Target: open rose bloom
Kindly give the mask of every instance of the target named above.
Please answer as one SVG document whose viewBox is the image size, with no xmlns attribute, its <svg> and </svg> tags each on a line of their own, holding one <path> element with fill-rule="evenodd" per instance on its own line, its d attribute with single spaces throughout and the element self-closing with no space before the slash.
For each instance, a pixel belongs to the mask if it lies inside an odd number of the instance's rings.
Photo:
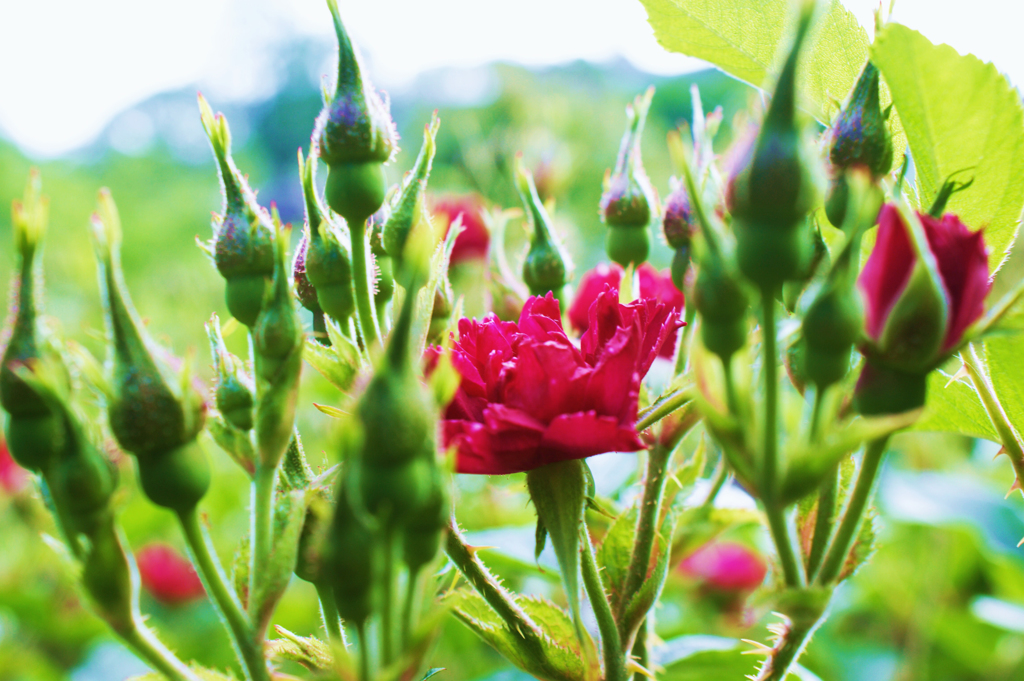
<svg viewBox="0 0 1024 681">
<path fill-rule="evenodd" d="M 501 322 L 493 314 L 481 321 L 461 319 L 458 339 L 451 352 L 452 363 L 462 376 L 458 392 L 446 411 L 442 422 L 444 446 L 457 448 L 457 470 L 462 473 L 505 474 L 531 470 L 554 462 L 583 458 L 611 451 L 635 451 L 645 448 L 635 430 L 640 383 L 663 346 L 680 326 L 677 312 L 651 298 L 625 305 L 619 304 L 617 291 L 601 292 L 589 310 L 589 326 L 577 348 L 562 329 L 560 309 L 553 295 L 529 298 L 517 323 Z"/>
</svg>

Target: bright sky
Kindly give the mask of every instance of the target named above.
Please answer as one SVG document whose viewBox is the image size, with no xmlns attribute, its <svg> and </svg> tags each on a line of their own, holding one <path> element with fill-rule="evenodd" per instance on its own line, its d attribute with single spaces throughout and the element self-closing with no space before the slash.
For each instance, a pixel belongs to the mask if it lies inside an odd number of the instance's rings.
<svg viewBox="0 0 1024 681">
<path fill-rule="evenodd" d="M 333 30 L 324 0 L 178 0 L 159 2 L 132 0 L 50 0 L 30 2 L 0 1 L 0 23 L 5 29 L 0 45 L 0 135 L 14 140 L 25 152 L 36 157 L 58 156 L 91 141 L 116 114 L 158 92 L 193 84 L 224 97 L 250 99 L 270 90 L 267 44 L 304 36 L 330 38 Z M 348 28 L 368 59 L 376 85 L 396 92 L 423 71 L 442 66 L 472 66 L 500 59 L 541 66 L 580 58 L 602 61 L 622 55 L 639 68 L 664 75 L 700 69 L 701 62 L 665 52 L 657 45 L 639 0 L 429 0 L 338 0 Z M 1019 88 L 1024 81 L 1024 51 L 1020 47 L 1020 30 L 1024 23 L 1024 1 L 1012 0 L 897 0 L 893 19 L 923 32 L 934 42 L 942 42 L 996 64 Z M 845 0 L 845 4 L 869 27 L 876 0 Z"/>
</svg>

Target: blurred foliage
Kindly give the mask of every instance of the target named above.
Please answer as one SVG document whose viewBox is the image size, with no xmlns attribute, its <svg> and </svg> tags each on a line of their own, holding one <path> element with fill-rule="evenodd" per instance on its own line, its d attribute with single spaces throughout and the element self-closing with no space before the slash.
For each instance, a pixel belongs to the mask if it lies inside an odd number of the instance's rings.
<svg viewBox="0 0 1024 681">
<path fill-rule="evenodd" d="M 956 435 L 901 435 L 881 488 L 881 543 L 873 560 L 841 590 L 803 665 L 822 678 L 844 681 L 1024 679 L 1024 559 L 1014 544 L 1024 533 L 1024 507 L 1018 497 L 1001 500 L 1013 477 L 1005 462 L 990 462 L 994 447 Z M 671 170 L 663 137 L 690 114 L 690 84 L 698 83 L 705 108 L 724 107 L 720 152 L 730 142 L 732 117 L 754 96 L 748 87 L 711 70 L 679 78 L 653 78 L 620 64 L 602 67 L 576 63 L 539 72 L 503 65 L 486 68 L 488 87 L 476 103 L 440 105 L 441 128 L 430 189 L 447 192 L 479 191 L 491 203 L 509 208 L 518 204 L 511 178 L 511 158 L 521 149 L 546 198 L 556 202 L 555 224 L 577 262 L 577 276 L 602 258 L 603 231 L 597 212 L 602 176 L 614 161 L 625 119 L 624 105 L 652 81 L 657 87 L 644 142 L 644 165 L 664 196 Z M 141 316 L 179 353 L 193 348 L 207 378 L 211 375 L 203 325 L 213 311 L 226 318 L 221 279 L 194 242 L 209 235 L 210 213 L 221 205 L 215 170 L 209 153 L 159 135 L 143 152 L 130 157 L 100 144 L 74 158 L 41 163 L 44 192 L 51 197 L 51 223 L 45 256 L 48 313 L 60 320 L 65 334 L 99 353 L 103 328 L 86 225 L 99 187 L 110 186 L 124 222 L 124 273 Z M 82 670 L 92 651 L 112 638 L 100 621 L 82 606 L 60 559 L 38 536 L 54 530 L 36 491 L 17 497 L 0 497 L 0 681 L 124 678 L 116 668 L 90 677 Z M 223 106 L 237 134 L 236 158 L 265 203 L 276 202 L 285 220 L 301 223 L 301 200 L 294 153 L 307 139 L 320 104 L 319 85 L 309 77 L 307 54 L 295 53 L 281 92 L 257 104 Z M 533 511 L 527 504 L 522 475 L 491 479 L 463 475 L 455 506 L 473 544 L 499 547 L 482 553 L 492 570 L 519 592 L 561 599 L 551 555 L 533 561 Z M 703 678 L 701 668 L 754 670 L 755 657 L 736 655 L 735 638 L 765 640 L 771 605 L 754 593 L 739 612 L 673 571 L 655 618 L 659 637 L 667 641 L 694 634 L 714 634 L 706 650 L 672 664 L 669 679 Z M 172 609 L 145 597 L 141 607 L 172 648 L 212 668 L 225 669 L 233 664 L 223 631 L 207 601 Z M 248 485 L 244 474 L 206 440 L 215 471 L 213 488 L 203 503 L 223 563 L 230 564 L 237 540 L 247 532 Z M 430 665 L 446 669 L 438 679 L 512 681 L 524 678 L 462 625 L 450 617 Z M 339 395 L 310 367 L 305 368 L 299 424 L 312 466 L 325 467 L 334 460 L 332 420 L 311 407 L 312 402 L 336 404 Z M 137 495 L 129 461 L 123 460 L 123 525 L 133 548 L 157 540 L 182 545 L 169 516 Z M 406 144 L 389 170 L 392 182 L 412 163 L 419 131 L 436 105 L 430 94 L 448 74 L 433 74 L 392 104 Z M 615 509 L 629 503 L 639 474 L 635 456 L 610 455 L 592 460 L 600 495 Z M 319 620 L 312 586 L 294 579 L 274 622 L 302 636 L 317 633 Z M 190 92 L 165 94 L 137 107 L 142 113 L 202 133 Z M 0 197 L 20 196 L 31 162 L 8 144 L 0 143 Z M 767 540 L 753 523 L 730 523 L 726 537 L 768 550 Z M 742 519 L 745 495 L 734 485 L 721 495 L 721 518 Z M 711 518 L 697 528 L 679 528 L 709 538 L 724 529 Z M 9 213 L 0 209 L 0 244 L 11 244 Z M 514 225 L 509 235 L 511 253 L 521 253 L 524 233 Z M 652 261 L 667 267 L 670 251 L 657 239 Z M 226 338 L 231 350 L 244 355 L 243 333 Z M 9 280 L 12 258 L 0 258 L 0 279 Z"/>
</svg>

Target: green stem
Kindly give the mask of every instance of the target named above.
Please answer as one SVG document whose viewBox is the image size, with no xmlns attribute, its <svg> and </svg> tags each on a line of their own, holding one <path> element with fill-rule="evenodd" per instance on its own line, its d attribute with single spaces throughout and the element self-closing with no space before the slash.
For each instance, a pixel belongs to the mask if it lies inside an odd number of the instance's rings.
<svg viewBox="0 0 1024 681">
<path fill-rule="evenodd" d="M 227 626 L 238 655 L 250 681 L 270 681 L 270 676 L 262 649 L 262 642 L 257 640 L 242 607 L 230 589 L 218 560 L 208 544 L 209 540 L 200 523 L 197 510 L 194 508 L 178 515 L 190 556 L 209 595 L 222 620 Z"/>
<path fill-rule="evenodd" d="M 321 607 L 321 613 L 325 630 L 329 638 L 333 642 L 339 642 L 345 644 L 343 632 L 341 627 L 339 615 L 335 601 L 332 588 L 324 581 L 319 581 L 314 584 Z"/>
<path fill-rule="evenodd" d="M 128 631 L 120 632 L 122 640 L 154 669 L 172 681 L 201 681 L 199 677 L 193 672 L 171 651 L 166 647 L 144 623 L 140 622 L 137 614 L 133 617 L 132 626 Z"/>
<path fill-rule="evenodd" d="M 828 584 L 836 580 L 840 575 L 856 537 L 872 493 L 888 440 L 888 435 L 871 442 L 866 449 L 858 476 L 841 522 L 826 554 L 816 580 L 820 584 Z"/>
<path fill-rule="evenodd" d="M 465 542 L 464 537 L 453 520 L 449 525 L 445 545 L 445 553 L 474 589 L 479 593 L 506 624 L 509 631 L 514 635 L 519 636 L 523 645 L 534 655 L 545 657 L 539 628 L 514 600 L 509 592 L 502 587 L 495 578 L 477 558 Z"/>
<path fill-rule="evenodd" d="M 1016 481 L 1020 484 L 1024 484 L 1024 448 L 1018 435 L 1010 421 L 988 377 L 984 372 L 984 365 L 972 342 L 968 347 L 969 360 L 964 365 L 988 415 L 999 436 L 1004 451 L 1010 460 L 1016 475 Z"/>
<path fill-rule="evenodd" d="M 724 379 L 726 392 L 727 406 L 730 414 L 734 416 L 739 416 L 739 401 L 735 385 L 735 377 L 733 369 L 733 359 L 734 355 L 730 355 L 728 358 L 722 357 Z"/>
<path fill-rule="evenodd" d="M 366 633 L 366 625 L 363 620 L 356 624 L 357 632 L 360 662 L 359 667 L 359 677 L 360 681 L 371 681 L 369 642 Z"/>
<path fill-rule="evenodd" d="M 807 561 L 807 573 L 812 583 L 816 577 L 827 546 L 831 537 L 836 506 L 839 470 L 827 476 L 818 494 L 816 517 L 811 549 Z"/>
<path fill-rule="evenodd" d="M 647 635 L 648 629 L 648 618 L 645 618 L 638 629 L 631 654 L 638 664 L 646 669 L 648 665 Z M 638 671 L 634 675 L 634 681 L 645 681 L 646 679 L 643 673 Z"/>
<path fill-rule="evenodd" d="M 649 407 L 639 414 L 635 427 L 637 432 L 641 432 L 674 412 L 692 400 L 693 385 L 687 385 L 660 397 Z"/>
<path fill-rule="evenodd" d="M 763 367 L 765 383 L 764 440 L 762 456 L 762 493 L 768 506 L 774 505 L 777 483 L 776 478 L 777 466 L 778 376 L 778 368 L 776 342 L 775 301 L 771 291 L 765 289 L 762 293 L 762 331 Z"/>
<path fill-rule="evenodd" d="M 712 506 L 718 494 L 724 486 L 729 476 L 729 472 L 724 455 L 723 455 L 716 466 L 712 479 L 712 483 L 707 496 L 705 500 L 702 504 L 702 508 L 708 508 Z"/>
<path fill-rule="evenodd" d="M 414 621 L 417 615 L 417 605 L 420 599 L 420 570 L 414 572 L 410 570 L 408 576 L 408 581 L 406 585 L 406 591 L 402 610 L 401 625 L 401 640 L 404 648 L 408 649 L 411 645 Z"/>
<path fill-rule="evenodd" d="M 821 417 L 823 408 L 825 388 L 815 386 L 814 391 L 815 391 L 810 428 L 810 438 L 812 443 L 816 443 L 820 433 L 821 423 Z"/>
<path fill-rule="evenodd" d="M 788 628 L 781 641 L 776 644 L 774 651 L 766 660 L 754 681 L 784 681 L 788 676 L 791 668 L 798 660 L 811 636 L 821 621 L 821 613 L 817 613 L 816 617 L 812 615 L 806 618 L 794 619 L 789 622 Z"/>
<path fill-rule="evenodd" d="M 627 678 L 624 655 L 619 631 L 606 593 L 599 574 L 591 542 L 584 526 L 581 539 L 582 545 L 581 560 L 583 583 L 594 612 L 601 638 L 605 667 L 604 681 L 623 681 Z"/>
<path fill-rule="evenodd" d="M 325 318 L 325 314 L 322 312 L 312 312 L 312 326 L 314 339 L 324 346 L 330 346 L 331 342 L 327 330 Z"/>
<path fill-rule="evenodd" d="M 268 467 L 258 461 L 252 486 L 252 547 L 249 580 L 249 617 L 258 630 L 255 633 L 259 641 L 264 637 L 266 624 L 260 622 L 261 618 L 257 610 L 261 605 L 256 597 L 261 591 L 262 579 L 266 574 L 265 568 L 269 563 L 273 548 L 273 502 L 277 471 L 277 467 Z"/>
<path fill-rule="evenodd" d="M 381 667 L 386 668 L 394 659 L 395 650 L 394 643 L 394 603 L 396 572 L 395 567 L 395 537 L 395 533 L 387 527 L 384 531 L 384 559 L 380 577 L 382 585 L 381 594 L 382 598 L 380 618 L 381 630 Z"/>
<path fill-rule="evenodd" d="M 368 350 L 377 343 L 380 336 L 373 296 L 370 284 L 366 238 L 366 223 L 350 224 L 354 287 L 357 317 L 363 339 Z"/>
<path fill-rule="evenodd" d="M 636 593 L 647 578 L 655 536 L 660 515 L 662 499 L 673 449 L 659 444 L 649 450 L 642 502 L 640 508 L 635 540 L 623 593 L 630 594 Z"/>
<path fill-rule="evenodd" d="M 788 527 L 784 509 L 767 503 L 765 509 L 770 531 L 778 552 L 785 582 L 788 587 L 797 587 L 805 585 L 805 577 L 799 560 L 797 551 Z"/>
</svg>

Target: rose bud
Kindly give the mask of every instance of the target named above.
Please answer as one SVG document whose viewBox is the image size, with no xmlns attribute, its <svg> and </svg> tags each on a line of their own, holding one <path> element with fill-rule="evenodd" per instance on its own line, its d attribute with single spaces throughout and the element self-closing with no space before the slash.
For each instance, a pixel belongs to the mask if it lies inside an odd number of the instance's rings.
<svg viewBox="0 0 1024 681">
<path fill-rule="evenodd" d="M 671 271 L 672 281 L 679 290 L 684 289 L 684 280 L 692 255 L 692 241 L 699 231 L 699 226 L 694 215 L 688 193 L 683 182 L 673 178 L 673 190 L 666 199 L 662 221 L 662 229 L 667 243 L 674 251 Z"/>
<path fill-rule="evenodd" d="M 700 328 L 703 345 L 711 352 L 720 357 L 724 364 L 728 364 L 733 354 L 746 344 L 749 329 L 747 315 L 750 304 L 750 298 L 747 289 L 722 252 L 710 246 L 710 241 L 699 255 L 697 273 L 693 289 L 693 304 L 701 318 Z"/>
<path fill-rule="evenodd" d="M 627 129 L 622 139 L 614 170 L 606 177 L 604 191 L 600 200 L 600 215 L 609 228 L 606 243 L 606 250 L 610 259 L 624 267 L 632 263 L 638 265 L 646 260 L 650 249 L 650 234 L 649 227 L 653 216 L 658 215 L 658 198 L 642 164 L 640 144 L 644 125 L 655 89 L 651 87 L 641 96 L 637 96 L 632 104 L 626 106 Z"/>
<path fill-rule="evenodd" d="M 202 583 L 191 563 L 173 548 L 164 544 L 148 544 L 135 553 L 143 588 L 162 604 L 172 606 L 179 606 L 201 598 L 206 594 Z"/>
<path fill-rule="evenodd" d="M 276 263 L 273 280 L 266 299 L 252 332 L 255 359 L 254 365 L 258 399 L 255 421 L 260 466 L 269 470 L 277 467 L 287 448 L 292 436 L 304 342 L 304 334 L 291 291 L 287 261 L 288 231 L 280 222 L 275 213 L 276 242 Z"/>
<path fill-rule="evenodd" d="M 237 357 L 228 351 L 221 334 L 219 319 L 215 313 L 206 325 L 206 329 L 210 343 L 215 375 L 215 402 L 218 410 L 227 422 L 233 427 L 243 431 L 252 430 L 254 423 L 253 409 L 255 404 L 253 380 L 245 370 L 243 362 Z"/>
<path fill-rule="evenodd" d="M 116 207 L 107 189 L 100 190 L 97 212 L 92 215 L 92 233 L 108 335 L 108 381 L 107 411 L 111 431 L 122 448 L 136 456 L 142 490 L 154 503 L 181 512 L 193 509 L 209 487 L 210 466 L 196 439 L 203 428 L 206 414 L 205 397 L 195 388 L 188 366 L 155 344 L 135 310 L 124 282 L 120 262 L 121 227 Z"/>
<path fill-rule="evenodd" d="M 231 139 L 228 124 L 222 113 L 215 115 L 204 97 L 200 94 L 198 98 L 202 122 L 217 160 L 224 201 L 222 213 L 213 217 L 213 239 L 209 248 L 219 273 L 226 279 L 226 301 L 228 309 L 234 317 L 247 326 L 253 325 L 262 305 L 266 281 L 273 273 L 272 225 L 268 212 L 257 203 L 255 194 L 231 157 Z"/>
<path fill-rule="evenodd" d="M 397 150 L 397 134 L 387 104 L 374 89 L 364 74 L 360 55 L 349 39 L 338 10 L 336 0 L 328 0 L 339 45 L 338 70 L 335 89 L 318 116 L 313 134 L 319 148 L 319 155 L 330 168 L 325 191 L 327 204 L 351 225 L 362 224 L 382 206 L 387 188 L 383 167 Z"/>
<path fill-rule="evenodd" d="M 452 362 L 463 378 L 457 393 L 445 412 L 442 425 L 444 446 L 457 449 L 456 470 L 463 473 L 504 474 L 531 470 L 556 462 L 583 458 L 611 451 L 637 451 L 645 447 L 635 431 L 639 386 L 662 347 L 681 325 L 676 312 L 653 299 L 642 299 L 626 305 L 619 304 L 617 291 L 604 291 L 590 308 L 588 328 L 577 349 L 562 330 L 560 309 L 553 295 L 529 298 L 517 323 L 500 321 L 492 314 L 482 321 L 461 319 L 458 337 L 452 348 Z"/>
<path fill-rule="evenodd" d="M 684 294 L 676 287 L 668 270 L 659 273 L 652 265 L 645 263 L 637 269 L 639 281 L 639 297 L 645 299 L 652 298 L 666 305 L 681 317 L 684 309 Z M 661 348 L 659 356 L 670 360 L 674 357 L 677 338 L 675 334 L 671 334 Z"/>
<path fill-rule="evenodd" d="M 29 479 L 29 474 L 27 470 L 19 465 L 12 457 L 5 442 L 0 442 L 0 487 L 7 495 L 17 495 L 27 486 Z"/>
<path fill-rule="evenodd" d="M 405 247 L 411 233 L 415 226 L 421 222 L 427 226 L 431 224 L 425 201 L 425 190 L 436 149 L 435 141 L 440 123 L 435 110 L 430 123 L 424 129 L 423 144 L 413 167 L 405 176 L 389 207 L 390 214 L 383 228 L 382 236 L 384 249 L 394 262 L 396 275 L 400 280 L 409 276 L 404 270 Z"/>
<path fill-rule="evenodd" d="M 324 314 L 317 298 L 316 290 L 307 278 L 306 264 L 309 242 L 309 229 L 305 226 L 293 258 L 292 273 L 296 296 L 302 306 L 309 311 L 315 314 Z"/>
<path fill-rule="evenodd" d="M 446 196 L 435 199 L 432 203 L 432 211 L 435 217 L 440 216 L 447 220 L 448 229 L 459 219 L 462 230 L 456 238 L 449 261 L 453 267 L 467 261 L 486 260 L 490 243 L 490 234 L 482 216 L 483 208 L 480 198 L 474 194 L 464 196 Z"/>
<path fill-rule="evenodd" d="M 39 283 L 42 276 L 41 250 L 47 222 L 48 199 L 41 194 L 41 181 L 38 171 L 33 170 L 30 174 L 23 202 L 15 201 L 12 206 L 12 218 L 17 264 L 11 286 L 11 307 L 8 317 L 7 343 L 3 351 L 0 367 L 0 403 L 7 414 L 5 433 L 10 454 L 20 466 L 35 472 L 44 471 L 51 460 L 61 452 L 65 443 L 65 427 L 62 419 L 33 388 L 18 376 L 18 369 L 53 353 L 49 352 L 38 324 L 38 317 L 42 308 L 42 292 Z"/>
<path fill-rule="evenodd" d="M 817 154 L 804 126 L 798 124 L 796 116 L 796 88 L 798 59 L 812 24 L 815 2 L 803 2 L 793 45 L 782 69 L 770 104 L 753 147 L 730 182 L 729 194 L 737 243 L 737 258 L 740 271 L 761 289 L 774 292 L 785 281 L 803 278 L 814 247 L 805 216 L 818 202 Z"/>
<path fill-rule="evenodd" d="M 376 267 L 375 276 L 374 302 L 379 320 L 384 321 L 387 303 L 393 298 L 395 287 L 393 262 L 383 246 L 383 227 L 390 215 L 388 200 L 381 207 L 369 220 L 369 242 L 373 261 Z M 397 185 L 391 189 L 397 191 Z"/>
<path fill-rule="evenodd" d="M 514 170 L 517 189 L 527 213 L 532 230 L 531 243 L 523 267 L 523 279 L 531 295 L 542 296 L 550 292 L 554 293 L 555 297 L 562 301 L 564 287 L 568 280 L 572 266 L 568 255 L 554 236 L 549 215 L 538 195 L 530 171 L 525 168 L 522 159 L 522 153 L 517 152 Z"/>
<path fill-rule="evenodd" d="M 887 124 L 887 113 L 882 112 L 879 99 L 880 77 L 877 69 L 869 60 L 865 65 L 849 97 L 832 128 L 829 158 L 833 173 L 825 203 L 826 216 L 835 227 L 842 226 L 847 207 L 849 188 L 844 171 L 855 166 L 865 167 L 875 182 L 890 171 L 893 161 L 893 150 L 891 136 Z"/>
<path fill-rule="evenodd" d="M 580 334 L 584 333 L 589 325 L 589 312 L 599 295 L 608 288 L 618 291 L 621 284 L 623 269 L 617 264 L 600 263 L 593 269 L 585 273 L 581 278 L 568 313 L 570 324 Z"/>
<path fill-rule="evenodd" d="M 336 495 L 337 501 L 323 557 L 326 577 L 332 587 L 339 616 L 357 627 L 362 634 L 362 629 L 372 610 L 371 602 L 375 568 L 380 569 L 375 563 L 376 551 L 366 550 L 374 543 L 376 535 L 364 522 L 365 514 L 356 512 L 350 498 L 344 474 L 338 484 Z"/>
<path fill-rule="evenodd" d="M 678 568 L 684 575 L 699 582 L 702 590 L 710 596 L 722 602 L 727 610 L 738 610 L 747 595 L 761 586 L 767 573 L 767 565 L 759 554 L 745 545 L 732 542 L 717 541 L 706 544 L 684 559 Z"/>
<path fill-rule="evenodd" d="M 304 259 L 305 277 L 314 289 L 318 308 L 336 321 L 342 329 L 347 328 L 349 319 L 355 311 L 355 296 L 353 287 L 352 260 L 343 223 L 337 225 L 324 212 L 315 191 L 314 178 L 317 160 L 312 155 L 304 161 L 300 149 L 299 160 L 305 207 L 304 239 L 308 232 L 308 245 Z"/>
<path fill-rule="evenodd" d="M 917 408 L 924 404 L 927 373 L 945 361 L 962 344 L 965 331 L 983 314 L 985 299 L 991 287 L 986 250 L 981 231 L 972 232 L 954 214 L 947 214 L 940 219 L 886 203 L 879 215 L 879 229 L 876 244 L 861 273 L 858 284 L 865 298 L 867 341 L 862 349 L 866 362 L 855 392 L 855 406 L 864 414 L 896 413 Z"/>
</svg>

